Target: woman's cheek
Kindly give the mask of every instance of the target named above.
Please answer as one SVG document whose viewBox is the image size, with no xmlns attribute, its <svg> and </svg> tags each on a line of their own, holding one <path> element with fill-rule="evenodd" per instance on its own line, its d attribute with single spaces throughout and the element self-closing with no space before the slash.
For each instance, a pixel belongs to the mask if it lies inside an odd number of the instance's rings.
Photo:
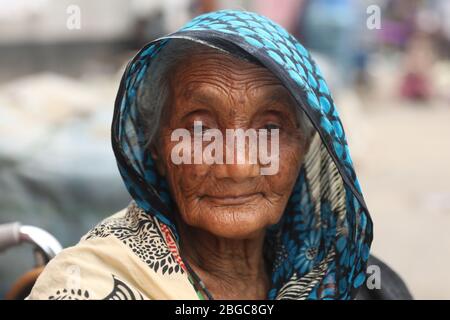
<svg viewBox="0 0 450 320">
<path fill-rule="evenodd" d="M 296 179 L 300 170 L 304 157 L 303 151 L 298 142 L 296 144 L 290 143 L 286 143 L 280 142 L 280 152 L 279 169 L 278 174 L 273 176 L 273 181 L 277 186 L 281 188 L 283 192 L 288 188 L 292 186 Z"/>
<path fill-rule="evenodd" d="M 167 161 L 166 178 L 171 181 L 169 183 L 174 194 L 177 196 L 178 200 L 195 198 L 200 190 L 202 189 L 202 185 L 209 170 L 209 165 L 178 164 L 174 164 L 169 158 Z"/>
</svg>

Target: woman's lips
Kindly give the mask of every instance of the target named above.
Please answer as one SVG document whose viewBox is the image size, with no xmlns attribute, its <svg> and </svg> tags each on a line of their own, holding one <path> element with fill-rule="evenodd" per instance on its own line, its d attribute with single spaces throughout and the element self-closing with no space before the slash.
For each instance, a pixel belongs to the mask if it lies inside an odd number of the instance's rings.
<svg viewBox="0 0 450 320">
<path fill-rule="evenodd" d="M 263 197 L 262 193 L 251 193 L 253 194 L 235 195 L 206 195 L 202 198 L 214 204 L 224 206 L 240 205 L 255 201 L 256 200 L 260 200 L 258 199 Z"/>
</svg>

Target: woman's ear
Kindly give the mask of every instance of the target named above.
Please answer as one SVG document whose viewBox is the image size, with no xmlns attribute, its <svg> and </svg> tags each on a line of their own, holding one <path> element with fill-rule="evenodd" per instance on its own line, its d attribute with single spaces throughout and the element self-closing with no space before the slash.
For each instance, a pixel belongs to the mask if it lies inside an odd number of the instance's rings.
<svg viewBox="0 0 450 320">
<path fill-rule="evenodd" d="M 150 153 L 153 160 L 155 162 L 156 168 L 158 172 L 161 176 L 165 176 L 166 171 L 162 157 L 162 156 L 158 150 L 158 145 L 157 147 L 156 143 L 152 143 L 150 146 Z M 160 148 L 159 148 L 160 151 L 162 149 Z"/>
</svg>

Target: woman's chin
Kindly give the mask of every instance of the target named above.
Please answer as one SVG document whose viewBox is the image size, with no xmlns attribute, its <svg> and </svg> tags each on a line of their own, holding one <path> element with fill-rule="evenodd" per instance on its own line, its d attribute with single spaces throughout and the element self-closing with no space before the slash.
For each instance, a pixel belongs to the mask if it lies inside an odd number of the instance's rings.
<svg viewBox="0 0 450 320">
<path fill-rule="evenodd" d="M 235 208 L 231 210 L 224 208 L 216 208 L 216 209 L 205 214 L 202 214 L 202 218 L 200 219 L 198 227 L 212 234 L 217 237 L 240 240 L 238 239 L 247 239 L 255 237 L 259 235 L 264 231 L 268 224 L 269 219 L 265 219 L 264 215 L 253 210 L 248 210 Z"/>
</svg>

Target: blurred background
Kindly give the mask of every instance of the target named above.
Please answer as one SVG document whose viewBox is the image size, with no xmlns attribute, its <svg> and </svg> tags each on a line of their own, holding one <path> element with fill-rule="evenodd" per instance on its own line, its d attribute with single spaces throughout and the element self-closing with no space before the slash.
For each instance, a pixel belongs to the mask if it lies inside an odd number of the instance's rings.
<svg viewBox="0 0 450 320">
<path fill-rule="evenodd" d="M 346 129 L 357 172 L 375 225 L 373 252 L 401 275 L 417 299 L 450 299 L 450 278 L 448 274 L 450 253 L 450 0 L 242 0 L 238 1 L 186 0 L 0 0 L 0 223 L 18 221 L 43 228 L 54 234 L 64 247 L 74 245 L 84 233 L 103 218 L 125 207 L 130 199 L 119 175 L 111 148 L 109 132 L 115 96 L 125 64 L 145 43 L 176 29 L 198 14 L 218 9 L 240 9 L 258 12 L 280 23 L 311 50 L 331 87 Z M 18 277 L 34 265 L 31 246 L 25 245 L 0 254 L 0 299 Z"/>
</svg>

